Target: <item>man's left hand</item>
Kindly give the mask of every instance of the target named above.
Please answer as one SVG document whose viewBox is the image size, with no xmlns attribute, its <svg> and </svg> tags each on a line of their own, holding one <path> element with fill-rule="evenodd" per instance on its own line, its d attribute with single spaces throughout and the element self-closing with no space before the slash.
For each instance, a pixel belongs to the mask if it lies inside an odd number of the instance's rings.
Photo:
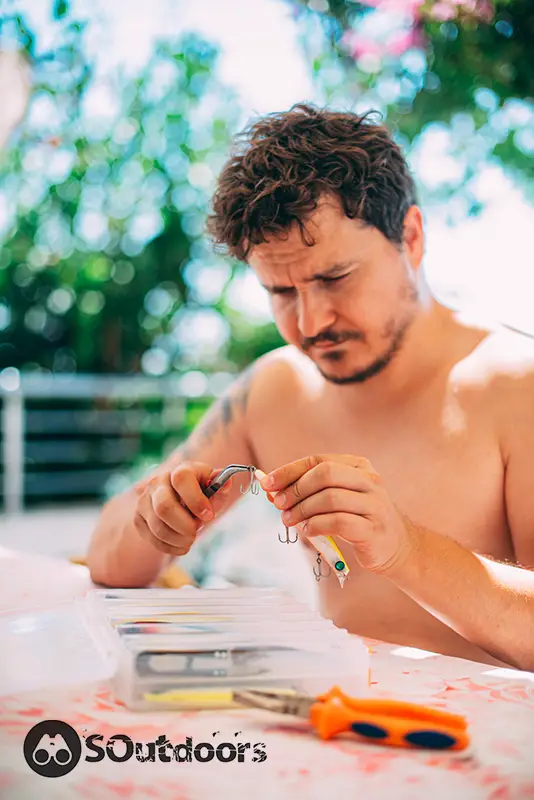
<svg viewBox="0 0 534 800">
<path fill-rule="evenodd" d="M 335 454 L 310 455 L 274 470 L 261 480 L 262 487 L 273 496 L 275 506 L 283 511 L 282 522 L 288 527 L 296 526 L 305 536 L 311 539 L 316 536 L 336 536 L 352 544 L 359 563 L 363 568 L 386 574 L 400 566 L 409 555 L 414 545 L 412 527 L 395 506 L 375 469 L 367 459 L 351 455 Z M 268 478 L 275 479 L 272 485 L 268 483 Z"/>
</svg>

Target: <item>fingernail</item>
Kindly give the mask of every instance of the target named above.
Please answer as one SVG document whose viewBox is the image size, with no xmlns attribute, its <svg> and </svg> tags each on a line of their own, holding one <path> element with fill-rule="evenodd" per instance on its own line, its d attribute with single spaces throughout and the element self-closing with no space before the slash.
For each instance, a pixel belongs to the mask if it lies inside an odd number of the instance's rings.
<svg viewBox="0 0 534 800">
<path fill-rule="evenodd" d="M 213 516 L 213 512 L 212 511 L 208 509 L 204 509 L 201 513 L 200 515 L 202 519 L 206 520 L 210 520 Z"/>
<path fill-rule="evenodd" d="M 274 502 L 276 506 L 280 508 L 283 507 L 286 501 L 286 494 L 283 492 L 277 494 L 275 499 Z"/>
<path fill-rule="evenodd" d="M 269 488 L 274 487 L 275 481 L 273 477 L 271 476 L 267 476 L 262 482 L 262 486 Z"/>
<path fill-rule="evenodd" d="M 292 514 L 291 511 L 285 511 L 282 515 L 282 521 L 286 522 L 290 522 Z"/>
</svg>

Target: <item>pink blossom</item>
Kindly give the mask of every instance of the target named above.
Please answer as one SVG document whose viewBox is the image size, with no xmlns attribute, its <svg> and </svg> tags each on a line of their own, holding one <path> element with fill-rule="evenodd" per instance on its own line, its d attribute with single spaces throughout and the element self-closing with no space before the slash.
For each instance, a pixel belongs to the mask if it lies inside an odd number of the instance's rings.
<svg viewBox="0 0 534 800">
<path fill-rule="evenodd" d="M 380 8 L 385 8 L 385 9 L 411 13 L 417 8 L 423 4 L 425 0 L 361 0 L 362 3 L 373 7 L 377 9 Z"/>
<path fill-rule="evenodd" d="M 368 55 L 381 55 L 384 50 L 383 46 L 371 39 L 365 38 L 357 34 L 353 31 L 348 31 L 343 37 L 343 44 L 354 59 Z"/>
<path fill-rule="evenodd" d="M 444 21 L 452 19 L 456 16 L 456 11 L 451 4 L 444 2 L 436 2 L 432 7 L 429 13 L 431 17 L 437 20 Z"/>
<path fill-rule="evenodd" d="M 456 17 L 459 11 L 473 15 L 487 22 L 491 22 L 494 12 L 492 0 L 441 0 L 433 5 L 429 11 L 429 15 L 433 18 L 439 20 L 444 21 L 452 19 Z"/>
<path fill-rule="evenodd" d="M 415 29 L 410 30 L 410 31 L 392 36 L 386 43 L 386 49 L 388 53 L 399 56 L 407 50 L 419 44 Z"/>
</svg>

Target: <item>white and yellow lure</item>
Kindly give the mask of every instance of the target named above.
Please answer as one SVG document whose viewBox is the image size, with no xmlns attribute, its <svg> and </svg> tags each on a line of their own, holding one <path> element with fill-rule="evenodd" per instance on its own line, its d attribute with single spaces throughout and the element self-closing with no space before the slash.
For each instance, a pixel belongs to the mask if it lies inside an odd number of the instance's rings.
<svg viewBox="0 0 534 800">
<path fill-rule="evenodd" d="M 313 538 L 312 542 L 314 546 L 320 554 L 327 562 L 338 579 L 341 587 L 343 587 L 345 582 L 349 575 L 350 570 L 341 552 L 331 536 L 319 536 Z M 321 574 L 317 574 L 314 570 L 317 579 L 320 580 Z"/>
</svg>

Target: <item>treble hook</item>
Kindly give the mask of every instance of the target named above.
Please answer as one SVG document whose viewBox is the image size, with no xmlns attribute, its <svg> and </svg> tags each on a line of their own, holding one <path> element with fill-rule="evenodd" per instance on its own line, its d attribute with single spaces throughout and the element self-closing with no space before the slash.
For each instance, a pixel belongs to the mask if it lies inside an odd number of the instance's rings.
<svg viewBox="0 0 534 800">
<path fill-rule="evenodd" d="M 281 538 L 280 533 L 278 534 L 278 538 L 281 543 L 296 543 L 298 540 L 298 530 L 294 539 L 290 539 L 289 536 L 289 530 L 287 526 L 285 526 L 286 536 L 285 540 Z"/>
<path fill-rule="evenodd" d="M 322 572 L 322 557 L 318 552 L 316 561 L 318 566 L 313 568 L 313 572 L 317 582 L 322 578 L 325 578 L 330 576 L 332 570 L 329 564 L 327 564 L 328 568 L 328 572 Z"/>
<path fill-rule="evenodd" d="M 240 487 L 240 492 L 244 495 L 250 492 L 250 493 L 254 495 L 258 495 L 260 487 L 258 482 L 255 476 L 255 467 L 252 466 L 248 467 L 250 478 L 249 485 L 244 492 L 241 484 Z"/>
<path fill-rule="evenodd" d="M 250 481 L 249 486 L 244 492 L 241 484 L 240 486 L 240 490 L 242 494 L 247 494 L 250 489 L 254 494 L 258 494 L 260 490 L 254 487 L 251 489 L 251 483 L 256 482 L 255 471 L 256 467 L 249 465 L 231 464 L 224 468 L 220 473 L 208 486 L 203 489 L 205 496 L 209 498 L 214 494 L 236 473 L 248 472 L 250 476 Z"/>
</svg>

